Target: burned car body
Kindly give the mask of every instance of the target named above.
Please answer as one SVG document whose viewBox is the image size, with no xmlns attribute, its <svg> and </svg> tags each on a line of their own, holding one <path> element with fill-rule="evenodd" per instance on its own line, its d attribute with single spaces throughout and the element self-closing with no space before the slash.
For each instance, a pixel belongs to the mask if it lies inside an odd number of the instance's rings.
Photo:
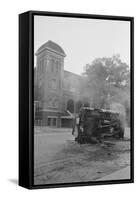
<svg viewBox="0 0 137 200">
<path fill-rule="evenodd" d="M 112 137 L 111 138 L 123 139 L 124 137 L 124 129 L 121 122 L 120 118 L 120 114 L 109 110 L 97 109 L 86 107 L 85 107 L 81 109 L 81 110 L 78 117 L 79 117 L 78 123 L 75 123 L 75 131 L 77 128 L 77 136 L 75 137 L 75 141 L 77 141 L 79 143 L 99 143 L 103 141 L 104 139 Z"/>
</svg>

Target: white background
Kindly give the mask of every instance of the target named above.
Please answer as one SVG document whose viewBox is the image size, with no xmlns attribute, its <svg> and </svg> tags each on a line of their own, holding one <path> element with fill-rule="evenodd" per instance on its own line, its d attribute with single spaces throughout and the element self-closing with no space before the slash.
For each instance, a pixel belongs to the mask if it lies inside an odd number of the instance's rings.
<svg viewBox="0 0 137 200">
<path fill-rule="evenodd" d="M 18 14 L 28 10 L 59 11 L 66 12 L 89 13 L 94 14 L 117 15 L 124 15 L 137 17 L 137 9 L 136 0 L 93 0 L 67 0 L 69 1 L 61 0 L 40 0 L 36 1 L 32 0 L 25 0 L 21 1 L 17 0 L 5 0 L 1 1 L 0 12 L 0 83 L 0 152 L 0 198 L 5 200 L 10 199 L 61 199 L 81 199 L 79 200 L 88 199 L 112 199 L 136 199 L 137 192 L 137 183 L 133 184 L 114 185 L 82 187 L 70 188 L 33 190 L 32 192 L 17 185 L 18 171 Z M 135 67 L 135 87 L 137 86 L 136 71 Z M 135 167 L 135 176 L 136 174 L 137 168 Z M 136 146 L 136 136 L 135 138 L 135 148 Z M 135 165 L 136 166 L 137 159 L 135 159 Z M 135 131 L 136 129 L 136 120 L 135 122 Z M 135 41 L 135 49 L 136 47 L 136 39 Z M 135 95 L 135 102 L 137 100 Z M 136 158 L 137 153 L 135 155 Z M 135 59 L 136 61 L 136 54 Z M 136 89 L 135 94 L 136 96 Z"/>
</svg>

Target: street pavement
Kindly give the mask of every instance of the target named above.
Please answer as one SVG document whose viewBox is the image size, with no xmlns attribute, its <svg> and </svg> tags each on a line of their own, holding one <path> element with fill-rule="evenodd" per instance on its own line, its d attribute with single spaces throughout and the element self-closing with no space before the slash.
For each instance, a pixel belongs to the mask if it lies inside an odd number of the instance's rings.
<svg viewBox="0 0 137 200">
<path fill-rule="evenodd" d="M 119 180 L 126 179 L 130 179 L 130 166 L 128 166 L 124 168 L 114 172 L 109 175 L 103 177 L 97 180 L 99 181 L 103 180 L 101 181 L 110 180 Z"/>
<path fill-rule="evenodd" d="M 70 129 L 66 129 L 65 131 L 53 131 L 52 129 L 48 130 L 46 128 L 46 132 L 36 133 L 35 132 L 34 141 L 34 157 L 35 167 L 43 163 L 47 163 L 48 162 L 53 161 L 54 158 L 57 153 L 63 149 L 64 149 L 65 145 L 67 145 L 68 141 L 73 140 L 74 140 L 74 138 L 72 134 Z M 38 129 L 37 132 L 39 131 Z"/>
<path fill-rule="evenodd" d="M 74 137 L 72 134 L 72 129 L 55 128 L 41 127 L 35 127 L 34 146 L 34 158 L 35 166 L 36 166 L 40 164 L 49 162 L 53 160 L 56 154 L 66 147 L 65 146 L 68 144 L 68 141 L 74 141 Z M 125 137 L 128 138 L 130 138 L 130 130 L 128 129 L 126 129 L 125 133 Z"/>
<path fill-rule="evenodd" d="M 124 141 L 117 141 L 116 144 L 109 147 L 105 146 L 97 145 L 91 145 L 87 144 L 83 145 L 76 143 L 75 144 L 74 137 L 71 129 L 53 129 L 41 127 L 35 127 L 34 144 L 34 157 L 35 179 L 35 183 L 39 184 L 46 183 L 52 183 L 64 181 L 65 182 L 85 181 L 92 180 L 108 180 L 125 179 L 129 179 L 130 175 L 130 167 L 126 167 L 130 165 L 130 136 L 130 132 L 127 128 L 125 136 L 128 140 Z"/>
</svg>

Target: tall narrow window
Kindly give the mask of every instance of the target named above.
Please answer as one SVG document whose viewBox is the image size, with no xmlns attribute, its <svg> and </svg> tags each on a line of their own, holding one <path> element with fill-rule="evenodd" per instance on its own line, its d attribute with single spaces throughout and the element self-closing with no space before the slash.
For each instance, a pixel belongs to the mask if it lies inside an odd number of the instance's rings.
<svg viewBox="0 0 137 200">
<path fill-rule="evenodd" d="M 48 118 L 48 126 L 51 126 L 51 118 Z"/>
<path fill-rule="evenodd" d="M 55 118 L 53 118 L 53 126 L 56 126 L 57 124 L 57 119 Z"/>
</svg>

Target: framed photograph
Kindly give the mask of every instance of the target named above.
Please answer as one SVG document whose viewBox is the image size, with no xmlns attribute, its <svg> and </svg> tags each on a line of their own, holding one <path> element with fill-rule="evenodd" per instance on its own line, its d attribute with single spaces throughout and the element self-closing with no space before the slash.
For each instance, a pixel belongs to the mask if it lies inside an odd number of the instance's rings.
<svg viewBox="0 0 137 200">
<path fill-rule="evenodd" d="M 134 73 L 134 18 L 125 16 L 109 16 L 86 14 L 66 13 L 35 11 L 29 11 L 19 15 L 19 185 L 31 189 L 41 188 L 60 187 L 93 185 L 123 183 L 134 183 L 134 178 L 134 87 L 133 83 Z"/>
</svg>

